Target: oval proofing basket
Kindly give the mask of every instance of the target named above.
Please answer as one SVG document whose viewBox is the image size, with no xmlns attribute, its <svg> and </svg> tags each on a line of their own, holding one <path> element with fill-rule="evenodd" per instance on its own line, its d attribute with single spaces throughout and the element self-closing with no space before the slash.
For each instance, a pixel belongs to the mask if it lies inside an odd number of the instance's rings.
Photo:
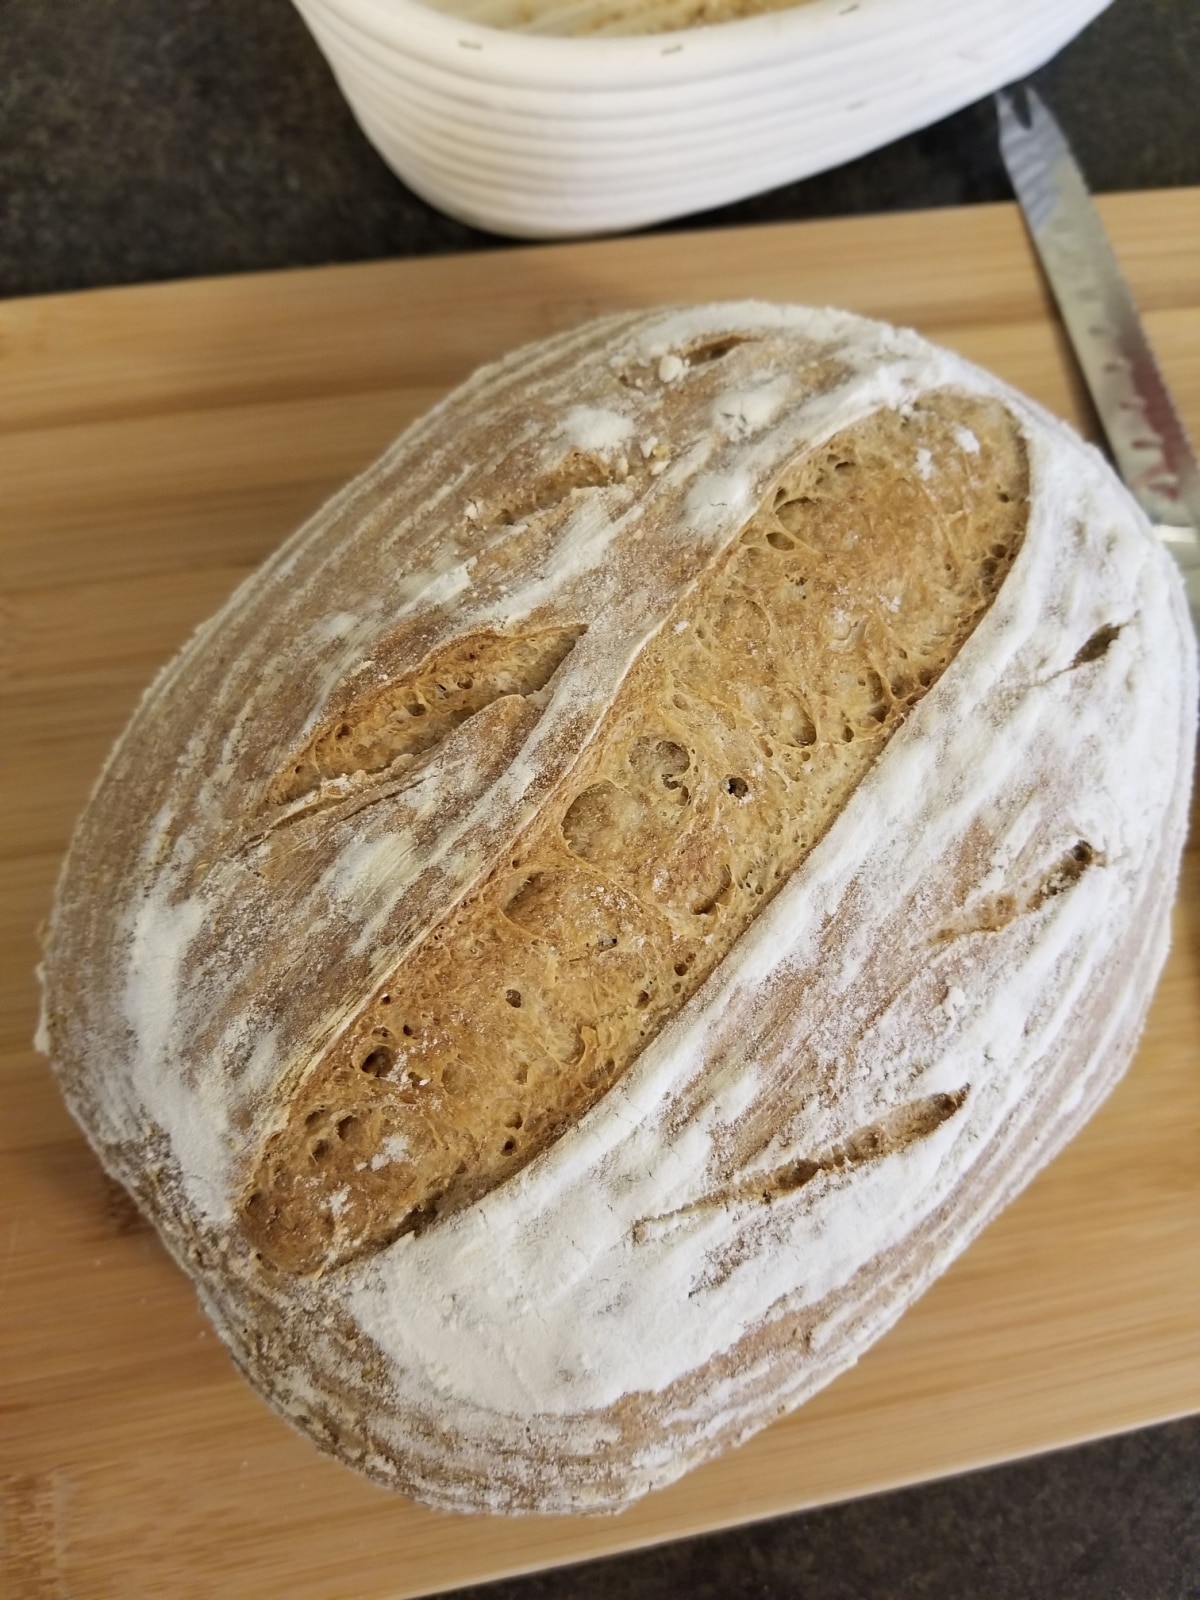
<svg viewBox="0 0 1200 1600">
<path fill-rule="evenodd" d="M 638 36 L 562 37 L 484 26 L 409 0 L 295 0 L 365 133 L 394 171 L 418 194 L 454 217 L 498 233 L 531 238 L 569 237 L 635 228 L 724 204 L 834 166 L 948 114 L 1040 65 L 1105 7 L 1105 0 L 819 0 L 740 20 Z"/>
</svg>

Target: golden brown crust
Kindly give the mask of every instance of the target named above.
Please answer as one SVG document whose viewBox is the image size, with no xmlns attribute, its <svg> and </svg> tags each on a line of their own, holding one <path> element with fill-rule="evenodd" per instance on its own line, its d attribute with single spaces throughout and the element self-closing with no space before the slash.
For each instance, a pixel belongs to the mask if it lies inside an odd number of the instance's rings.
<svg viewBox="0 0 1200 1600">
<path fill-rule="evenodd" d="M 984 614 L 1019 549 L 1028 509 L 1028 472 L 1017 426 L 999 403 L 934 392 L 909 412 L 881 411 L 831 440 L 785 475 L 730 549 L 671 613 L 627 676 L 581 762 L 484 883 L 407 956 L 299 1084 L 284 1127 L 270 1136 L 243 1207 L 248 1235 L 268 1259 L 285 1271 L 320 1271 L 471 1203 L 522 1168 L 594 1104 L 686 1002 L 823 835 L 854 787 Z M 496 695 L 543 688 L 582 629 L 464 641 L 313 739 L 307 759 L 281 774 L 282 785 L 308 774 L 379 770 L 399 754 L 425 750 Z M 928 478 L 906 479 L 905 470 L 919 452 Z"/>
</svg>

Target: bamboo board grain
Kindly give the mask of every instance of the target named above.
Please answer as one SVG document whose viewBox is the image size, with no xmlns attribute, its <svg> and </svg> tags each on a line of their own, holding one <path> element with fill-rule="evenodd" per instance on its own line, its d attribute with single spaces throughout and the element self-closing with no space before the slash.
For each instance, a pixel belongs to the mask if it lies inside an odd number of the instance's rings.
<svg viewBox="0 0 1200 1600">
<path fill-rule="evenodd" d="M 182 1280 L 122 1194 L 102 1176 L 28 1043 L 35 1023 L 35 934 L 69 830 L 106 750 L 154 669 L 304 514 L 473 366 L 521 341 L 616 307 L 748 295 L 835 303 L 912 325 L 994 369 L 1057 411 L 1087 422 L 1015 210 L 1002 206 L 148 287 L 0 304 L 0 891 L 0 1341 L 3 1594 L 11 1599 L 395 1600 L 945 1474 L 1200 1408 L 1200 1274 L 1195 1243 L 1200 1191 L 1200 853 L 1189 850 L 1172 955 L 1135 1068 L 1096 1120 L 851 1374 L 745 1447 L 616 1519 L 461 1519 L 427 1512 L 361 1481 L 288 1431 L 236 1377 Z M 1101 206 L 1193 435 L 1200 434 L 1200 192 L 1112 197 Z"/>
</svg>

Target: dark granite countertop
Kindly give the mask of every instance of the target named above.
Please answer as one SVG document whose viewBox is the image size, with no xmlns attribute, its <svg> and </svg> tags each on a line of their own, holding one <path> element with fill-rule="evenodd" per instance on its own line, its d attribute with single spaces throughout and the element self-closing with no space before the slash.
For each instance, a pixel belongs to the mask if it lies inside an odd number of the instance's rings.
<svg viewBox="0 0 1200 1600">
<path fill-rule="evenodd" d="M 382 257 L 436 254 L 497 245 L 502 241 L 442 216 L 405 189 L 362 137 L 297 12 L 281 0 L 0 0 L 0 296 Z M 1115 4 L 1034 78 L 1065 127 L 1092 186 L 1100 191 L 1200 184 L 1200 5 L 1196 0 L 1115 0 Z M 1006 199 L 1012 195 L 996 154 L 994 114 L 987 101 L 839 169 L 671 226 L 710 226 Z"/>
<path fill-rule="evenodd" d="M 405 190 L 362 138 L 298 15 L 282 0 L 0 0 L 0 296 L 223 273 L 493 247 L 502 242 L 438 214 Z M 1200 1600 L 1200 1419 L 1191 1419 L 1023 1463 L 554 1573 L 460 1592 L 484 1600 L 629 1600 L 665 1596 L 741 1600 Z M 1115 5 L 1033 79 L 1062 120 L 1093 187 L 1100 191 L 1200 184 L 1200 0 L 1115 0 Z M 840 169 L 674 226 L 709 226 L 1005 199 L 1011 195 L 995 151 L 993 110 L 985 102 Z"/>
</svg>

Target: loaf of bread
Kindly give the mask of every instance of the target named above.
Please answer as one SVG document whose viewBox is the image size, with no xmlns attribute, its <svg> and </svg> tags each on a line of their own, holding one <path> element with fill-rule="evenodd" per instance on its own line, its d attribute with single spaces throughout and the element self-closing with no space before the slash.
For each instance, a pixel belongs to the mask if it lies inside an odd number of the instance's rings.
<svg viewBox="0 0 1200 1600">
<path fill-rule="evenodd" d="M 98 1155 L 155 1223 L 250 1382 L 323 1447 L 376 1479 L 443 1508 L 557 1511 L 615 1509 L 760 1429 L 849 1367 L 1083 1123 L 1127 1066 L 1165 953 L 1190 780 L 1196 697 L 1194 645 L 1178 579 L 1143 518 L 1097 453 L 1011 389 L 913 335 L 832 311 L 743 304 L 612 316 L 487 367 L 418 423 L 248 581 L 153 684 L 111 757 L 74 836 L 46 938 L 41 1043 Z"/>
</svg>

